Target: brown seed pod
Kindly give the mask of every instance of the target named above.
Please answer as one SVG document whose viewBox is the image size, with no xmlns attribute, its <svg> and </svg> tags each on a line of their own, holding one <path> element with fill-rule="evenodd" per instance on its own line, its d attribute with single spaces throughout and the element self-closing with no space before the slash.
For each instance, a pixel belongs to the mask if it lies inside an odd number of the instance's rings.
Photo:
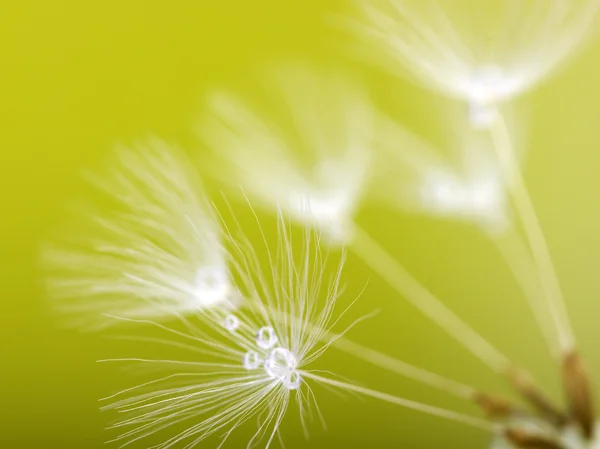
<svg viewBox="0 0 600 449">
<path fill-rule="evenodd" d="M 595 421 L 595 410 L 591 383 L 589 375 L 581 357 L 576 351 L 571 351 L 563 358 L 563 379 L 566 396 L 570 409 L 570 411 L 575 421 L 580 427 L 586 439 L 590 440 L 593 438 Z"/>
<path fill-rule="evenodd" d="M 504 433 L 505 438 L 513 445 L 521 449 L 566 449 L 564 445 L 552 437 L 543 434 L 535 433 L 520 429 L 510 428 L 507 428 Z"/>
<path fill-rule="evenodd" d="M 507 375 L 510 381 L 519 394 L 540 413 L 540 415 L 554 426 L 559 427 L 563 427 L 568 421 L 567 416 L 537 387 L 533 383 L 527 374 L 519 370 L 512 370 Z"/>
</svg>

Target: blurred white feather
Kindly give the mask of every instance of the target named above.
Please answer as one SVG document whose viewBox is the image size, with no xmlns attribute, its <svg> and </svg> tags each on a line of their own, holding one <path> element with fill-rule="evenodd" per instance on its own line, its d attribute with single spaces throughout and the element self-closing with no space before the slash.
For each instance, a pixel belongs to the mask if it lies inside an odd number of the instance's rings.
<svg viewBox="0 0 600 449">
<path fill-rule="evenodd" d="M 379 175 L 373 183 L 374 196 L 393 206 L 415 213 L 421 213 L 445 219 L 458 220 L 473 223 L 492 235 L 502 233 L 511 226 L 512 216 L 508 190 L 511 186 L 505 183 L 489 134 L 470 127 L 449 108 L 444 125 L 447 129 L 443 147 L 432 143 L 421 138 L 396 121 L 382 114 L 379 122 L 377 147 L 381 152 L 380 162 L 376 169 Z M 511 127 L 518 138 L 519 160 L 523 158 L 521 137 L 515 127 Z"/>
</svg>

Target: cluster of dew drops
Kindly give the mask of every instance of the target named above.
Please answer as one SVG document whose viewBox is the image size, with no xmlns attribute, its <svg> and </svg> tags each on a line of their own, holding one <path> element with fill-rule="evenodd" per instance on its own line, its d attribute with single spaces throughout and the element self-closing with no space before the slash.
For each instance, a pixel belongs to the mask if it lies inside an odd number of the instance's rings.
<svg viewBox="0 0 600 449">
<path fill-rule="evenodd" d="M 300 374 L 297 369 L 297 360 L 294 354 L 289 350 L 281 346 L 277 346 L 279 340 L 274 329 L 270 326 L 263 326 L 256 332 L 253 344 L 254 348 L 249 350 L 244 354 L 242 362 L 243 368 L 249 371 L 264 369 L 265 373 L 272 379 L 281 383 L 281 385 L 289 390 L 295 390 L 299 388 L 302 380 Z M 232 333 L 236 332 L 240 326 L 240 320 L 234 315 L 229 314 L 223 319 L 223 327 L 228 331 Z"/>
</svg>

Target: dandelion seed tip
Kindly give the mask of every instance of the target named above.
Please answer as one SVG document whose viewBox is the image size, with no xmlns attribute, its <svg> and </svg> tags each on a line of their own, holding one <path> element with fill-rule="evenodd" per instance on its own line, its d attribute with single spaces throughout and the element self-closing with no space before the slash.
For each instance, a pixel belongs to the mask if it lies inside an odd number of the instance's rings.
<svg viewBox="0 0 600 449">
<path fill-rule="evenodd" d="M 224 267 L 214 266 L 205 266 L 198 269 L 196 275 L 194 286 L 195 292 L 194 297 L 197 302 L 196 306 L 205 307 L 211 307 L 221 305 L 228 300 L 232 292 L 230 281 L 227 271 Z"/>
<path fill-rule="evenodd" d="M 545 434 L 537 430 L 530 429 L 509 427 L 505 430 L 504 435 L 507 441 L 514 447 L 521 449 L 568 449 L 560 441 L 550 435 Z"/>
</svg>

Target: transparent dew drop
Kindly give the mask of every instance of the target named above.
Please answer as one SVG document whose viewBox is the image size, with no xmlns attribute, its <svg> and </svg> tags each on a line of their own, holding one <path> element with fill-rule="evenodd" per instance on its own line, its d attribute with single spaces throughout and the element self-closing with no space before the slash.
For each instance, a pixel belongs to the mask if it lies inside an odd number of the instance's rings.
<svg viewBox="0 0 600 449">
<path fill-rule="evenodd" d="M 244 356 L 243 361 L 243 365 L 246 370 L 254 370 L 260 367 L 262 363 L 262 359 L 258 353 L 254 351 L 248 351 Z"/>
<path fill-rule="evenodd" d="M 295 371 L 292 371 L 286 375 L 282 382 L 283 386 L 289 390 L 295 390 L 299 388 L 301 384 L 302 380 L 301 375 L 297 372 L 299 371 L 293 370 Z"/>
<path fill-rule="evenodd" d="M 278 339 L 273 328 L 269 326 L 266 326 L 259 329 L 256 336 L 256 343 L 260 348 L 265 350 L 270 349 L 275 346 L 278 341 Z"/>
<path fill-rule="evenodd" d="M 236 316 L 232 315 L 227 315 L 224 319 L 223 324 L 224 328 L 230 332 L 234 332 L 238 329 L 240 324 L 239 320 Z"/>
<path fill-rule="evenodd" d="M 284 348 L 278 347 L 270 352 L 266 358 L 264 364 L 266 372 L 270 377 L 284 380 L 290 373 L 296 369 L 297 365 L 296 357 L 288 350 Z"/>
<path fill-rule="evenodd" d="M 302 381 L 300 373 L 296 370 L 297 366 L 297 360 L 293 353 L 286 349 L 285 348 L 277 347 L 269 353 L 264 362 L 265 371 L 271 378 L 280 380 L 283 386 L 291 391 L 299 388 Z"/>
</svg>

